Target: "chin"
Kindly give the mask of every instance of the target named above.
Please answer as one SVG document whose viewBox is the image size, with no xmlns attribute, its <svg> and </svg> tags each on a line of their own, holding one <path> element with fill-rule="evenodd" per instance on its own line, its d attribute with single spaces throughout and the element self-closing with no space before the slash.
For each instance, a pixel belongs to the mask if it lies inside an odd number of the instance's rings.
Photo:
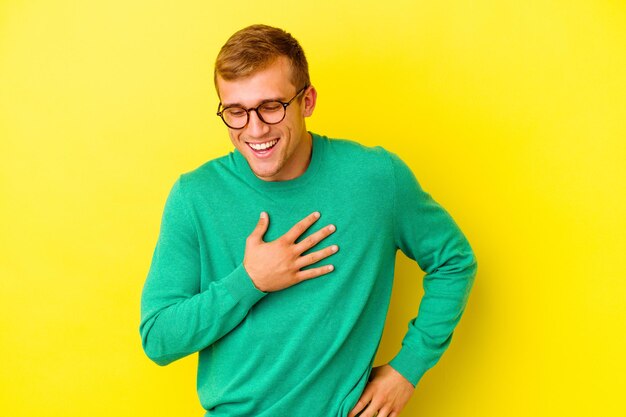
<svg viewBox="0 0 626 417">
<path fill-rule="evenodd" d="M 277 175 L 279 173 L 275 170 L 259 169 L 259 167 L 252 164 L 251 163 L 251 168 L 254 174 L 258 177 L 264 178 L 273 177 Z"/>
</svg>

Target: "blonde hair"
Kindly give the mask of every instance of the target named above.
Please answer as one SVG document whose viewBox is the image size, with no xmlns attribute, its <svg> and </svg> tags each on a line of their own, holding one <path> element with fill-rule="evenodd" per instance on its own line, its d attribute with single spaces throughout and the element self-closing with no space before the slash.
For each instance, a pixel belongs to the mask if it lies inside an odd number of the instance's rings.
<svg viewBox="0 0 626 417">
<path fill-rule="evenodd" d="M 256 24 L 242 29 L 233 34 L 222 47 L 216 59 L 214 74 L 214 82 L 217 90 L 217 80 L 218 76 L 225 80 L 230 81 L 246 77 L 266 68 L 281 56 L 287 57 L 291 64 L 291 82 L 298 89 L 310 85 L 308 65 L 304 52 L 297 40 L 284 30 L 266 25 Z"/>
</svg>

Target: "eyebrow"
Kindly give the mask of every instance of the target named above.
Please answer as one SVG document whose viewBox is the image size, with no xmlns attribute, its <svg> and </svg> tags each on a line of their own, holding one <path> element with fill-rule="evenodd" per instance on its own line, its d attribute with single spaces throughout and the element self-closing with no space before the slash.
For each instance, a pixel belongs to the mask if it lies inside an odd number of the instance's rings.
<svg viewBox="0 0 626 417">
<path fill-rule="evenodd" d="M 271 98 L 265 99 L 261 101 L 255 106 L 252 107 L 256 107 L 268 102 L 279 101 L 284 103 L 285 99 L 282 97 L 278 97 L 276 98 Z M 242 104 L 237 102 L 235 103 L 222 103 L 222 107 L 225 108 L 234 107 L 247 108 Z"/>
</svg>

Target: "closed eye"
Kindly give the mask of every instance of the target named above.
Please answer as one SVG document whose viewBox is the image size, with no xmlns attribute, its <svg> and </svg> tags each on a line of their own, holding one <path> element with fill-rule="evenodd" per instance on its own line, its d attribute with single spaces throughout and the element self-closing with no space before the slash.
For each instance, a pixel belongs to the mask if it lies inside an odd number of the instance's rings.
<svg viewBox="0 0 626 417">
<path fill-rule="evenodd" d="M 224 111 L 227 113 L 227 114 L 233 117 L 244 117 L 247 112 L 244 109 L 240 108 L 229 108 Z"/>
<path fill-rule="evenodd" d="M 282 103 L 278 102 L 270 102 L 263 104 L 261 107 L 261 111 L 268 112 L 275 112 L 281 110 L 282 110 L 283 106 Z"/>
</svg>

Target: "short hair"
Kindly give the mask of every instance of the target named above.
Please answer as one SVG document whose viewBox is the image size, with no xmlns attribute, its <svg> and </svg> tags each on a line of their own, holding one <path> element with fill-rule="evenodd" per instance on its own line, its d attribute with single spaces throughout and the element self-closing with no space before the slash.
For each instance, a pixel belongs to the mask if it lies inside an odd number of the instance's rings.
<svg viewBox="0 0 626 417">
<path fill-rule="evenodd" d="M 298 89 L 310 85 L 308 65 L 303 49 L 295 38 L 290 34 L 282 29 L 260 24 L 255 24 L 242 29 L 233 34 L 222 47 L 217 57 L 214 72 L 214 81 L 216 89 L 218 76 L 225 80 L 230 81 L 247 77 L 270 66 L 277 59 L 281 56 L 287 57 L 291 64 L 291 82 Z"/>
</svg>

